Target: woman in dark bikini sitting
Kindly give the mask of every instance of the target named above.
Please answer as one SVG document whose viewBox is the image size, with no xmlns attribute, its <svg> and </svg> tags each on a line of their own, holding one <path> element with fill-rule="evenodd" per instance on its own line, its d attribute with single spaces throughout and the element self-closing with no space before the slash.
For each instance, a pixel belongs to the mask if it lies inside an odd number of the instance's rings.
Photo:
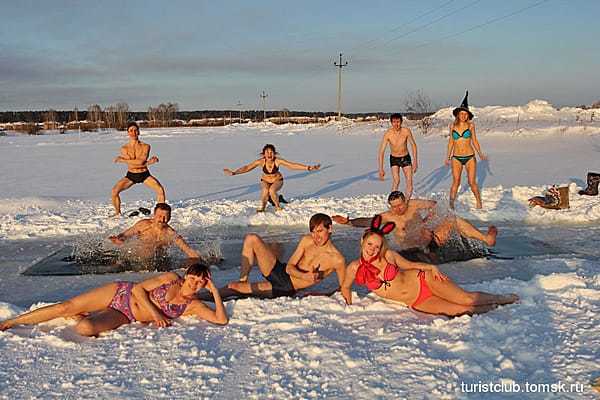
<svg viewBox="0 0 600 400">
<path fill-rule="evenodd" d="M 273 203 L 277 211 L 282 210 L 280 204 L 280 200 L 277 193 L 283 185 L 283 177 L 279 169 L 281 165 L 290 169 L 311 171 L 320 169 L 320 164 L 310 166 L 299 163 L 288 161 L 278 157 L 274 145 L 268 144 L 263 147 L 262 153 L 262 157 L 252 162 L 233 171 L 227 168 L 224 169 L 225 174 L 232 176 L 245 173 L 250 171 L 257 167 L 262 167 L 263 174 L 261 178 L 261 206 L 256 212 L 264 212 L 269 197 Z"/>
<path fill-rule="evenodd" d="M 171 324 L 171 320 L 183 315 L 189 315 L 219 325 L 227 324 L 228 317 L 218 291 L 211 280 L 209 269 L 205 264 L 195 262 L 187 268 L 184 278 L 172 272 L 162 274 L 138 283 L 121 281 L 108 284 L 82 294 L 60 303 L 39 308 L 0 323 L 0 332 L 18 325 L 32 325 L 58 318 L 65 318 L 83 316 L 75 326 L 75 332 L 85 336 L 97 336 L 99 333 L 115 329 L 125 324 L 137 321 L 145 323 L 153 323 L 161 328 Z M 207 288 L 214 297 L 216 309 L 212 309 L 196 298 L 196 292 L 202 288 Z"/>
<path fill-rule="evenodd" d="M 348 265 L 344 282 L 341 289 L 342 294 L 347 304 L 352 304 L 351 286 L 353 282 L 366 287 L 381 297 L 407 304 L 413 309 L 425 313 L 452 316 L 479 314 L 489 311 L 500 305 L 513 303 L 518 300 L 518 296 L 514 294 L 506 295 L 497 295 L 481 292 L 469 292 L 462 289 L 454 283 L 434 265 L 408 261 L 397 253 L 388 249 L 387 242 L 384 235 L 390 232 L 396 225 L 391 221 L 381 227 L 381 216 L 377 215 L 372 221 L 371 226 L 363 235 L 361 241 L 361 254 L 360 259 L 353 261 Z"/>
<path fill-rule="evenodd" d="M 482 161 L 488 159 L 481 151 L 480 145 L 476 136 L 474 123 L 472 121 L 473 115 L 468 108 L 468 90 L 461 106 L 454 109 L 453 113 L 455 120 L 450 127 L 450 135 L 448 145 L 447 157 L 445 162 L 446 166 L 451 164 L 453 181 L 450 191 L 450 207 L 454 210 L 454 205 L 459 185 L 460 185 L 463 166 L 466 168 L 470 187 L 476 199 L 476 208 L 481 209 L 482 207 L 481 195 L 476 180 L 476 165 L 475 150 Z"/>
</svg>

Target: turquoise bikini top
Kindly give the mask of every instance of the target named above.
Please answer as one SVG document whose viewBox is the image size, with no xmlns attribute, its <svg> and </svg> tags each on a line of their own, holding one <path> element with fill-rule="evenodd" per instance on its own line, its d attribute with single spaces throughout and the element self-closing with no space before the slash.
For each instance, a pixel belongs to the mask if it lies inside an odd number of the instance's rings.
<svg viewBox="0 0 600 400">
<path fill-rule="evenodd" d="M 454 140 L 459 140 L 457 139 L 462 138 L 467 139 L 471 137 L 471 133 L 468 127 L 467 129 L 460 134 L 455 130 L 452 131 L 452 136 Z"/>
</svg>

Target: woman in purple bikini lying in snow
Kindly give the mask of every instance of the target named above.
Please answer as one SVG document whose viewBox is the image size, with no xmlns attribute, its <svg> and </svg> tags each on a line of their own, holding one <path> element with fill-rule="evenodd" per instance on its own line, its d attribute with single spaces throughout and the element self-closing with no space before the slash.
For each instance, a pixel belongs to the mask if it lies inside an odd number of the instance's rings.
<svg viewBox="0 0 600 400">
<path fill-rule="evenodd" d="M 189 315 L 216 324 L 223 325 L 228 323 L 228 317 L 218 291 L 211 279 L 208 266 L 199 262 L 195 262 L 187 268 L 184 278 L 172 272 L 162 274 L 138 283 L 119 281 L 89 291 L 58 304 L 43 307 L 11 319 L 0 322 L 0 332 L 18 325 L 32 325 L 58 318 L 76 317 L 82 315 L 83 317 L 75 326 L 76 333 L 86 336 L 96 336 L 102 332 L 112 330 L 129 323 L 137 321 L 145 323 L 153 323 L 161 328 L 171 324 L 171 320 L 183 315 Z M 195 293 L 202 288 L 208 289 L 213 296 L 216 309 L 212 309 L 196 298 Z"/>
</svg>

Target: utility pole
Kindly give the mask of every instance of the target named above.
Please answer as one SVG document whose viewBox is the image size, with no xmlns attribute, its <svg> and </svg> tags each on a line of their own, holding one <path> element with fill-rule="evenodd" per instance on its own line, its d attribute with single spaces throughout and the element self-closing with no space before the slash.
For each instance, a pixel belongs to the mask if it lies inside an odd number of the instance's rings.
<svg viewBox="0 0 600 400">
<path fill-rule="evenodd" d="M 336 61 L 333 65 L 339 68 L 338 75 L 338 90 L 337 105 L 338 117 L 338 121 L 341 121 L 341 107 L 342 77 L 342 68 L 348 65 L 348 62 L 343 63 L 342 60 L 342 53 L 340 53 L 339 56 L 339 65 Z"/>
<path fill-rule="evenodd" d="M 266 122 L 266 98 L 268 97 L 268 93 L 267 95 L 263 89 L 261 96 L 260 94 L 260 96 L 262 100 L 263 104 L 263 122 Z"/>
<path fill-rule="evenodd" d="M 79 139 L 81 139 L 81 130 L 80 125 L 78 119 L 78 109 L 79 108 L 75 107 L 74 111 L 76 123 L 78 127 L 78 131 Z"/>
<path fill-rule="evenodd" d="M 242 117 L 242 108 L 241 108 L 243 104 L 239 101 L 238 101 L 236 105 L 238 107 L 239 111 L 239 122 L 241 125 Z"/>
</svg>

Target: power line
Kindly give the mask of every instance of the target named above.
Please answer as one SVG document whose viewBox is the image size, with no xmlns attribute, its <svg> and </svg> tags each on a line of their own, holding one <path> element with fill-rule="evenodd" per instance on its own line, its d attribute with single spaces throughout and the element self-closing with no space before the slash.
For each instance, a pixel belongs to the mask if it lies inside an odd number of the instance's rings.
<svg viewBox="0 0 600 400">
<path fill-rule="evenodd" d="M 397 36 L 386 41 L 383 45 L 387 45 L 392 42 L 400 39 L 418 31 L 428 27 L 459 12 L 464 10 L 482 1 L 483 0 L 476 0 L 460 8 L 443 15 L 440 17 L 426 24 L 419 26 L 414 29 L 404 33 L 404 34 Z"/>
<path fill-rule="evenodd" d="M 475 0 L 467 5 L 442 16 L 433 21 L 415 28 L 410 31 L 405 33 L 399 37 L 388 40 L 386 43 L 408 35 L 412 33 L 416 32 L 459 12 L 483 0 Z M 441 5 L 428 10 L 413 18 L 407 22 L 392 29 L 388 32 L 393 32 L 398 30 L 407 25 L 435 12 L 445 7 L 456 0 L 448 0 Z M 309 80 L 322 73 L 322 71 L 318 70 L 303 79 Z M 372 39 L 363 43 L 366 44 L 378 41 L 379 39 Z M 362 47 L 364 44 L 360 44 L 353 47 L 352 50 Z M 340 95 L 340 90 L 338 87 L 338 98 Z M 339 111 L 340 107 L 338 105 L 338 115 Z M 338 80 L 342 79 L 340 76 Z M 376 46 L 370 48 L 376 48 Z"/>
<path fill-rule="evenodd" d="M 389 30 L 388 33 L 396 32 L 406 26 L 411 24 L 411 23 L 415 22 L 428 15 L 443 8 L 456 0 L 449 0 L 439 6 L 433 8 L 419 15 L 408 21 L 403 23 L 403 24 Z M 379 38 L 375 38 L 367 41 L 363 43 L 357 45 L 351 48 L 350 51 L 353 51 L 361 47 L 368 46 L 371 44 L 383 39 Z"/>
<path fill-rule="evenodd" d="M 541 0 L 531 5 L 527 6 L 505 15 L 497 17 L 492 18 L 488 20 L 483 23 L 476 25 L 461 31 L 457 32 L 444 36 L 432 41 L 426 42 L 411 48 L 414 49 L 424 47 L 443 40 L 458 36 L 465 33 L 472 31 L 511 17 L 541 5 L 552 0 Z M 391 54 L 397 54 L 396 52 Z"/>
</svg>

